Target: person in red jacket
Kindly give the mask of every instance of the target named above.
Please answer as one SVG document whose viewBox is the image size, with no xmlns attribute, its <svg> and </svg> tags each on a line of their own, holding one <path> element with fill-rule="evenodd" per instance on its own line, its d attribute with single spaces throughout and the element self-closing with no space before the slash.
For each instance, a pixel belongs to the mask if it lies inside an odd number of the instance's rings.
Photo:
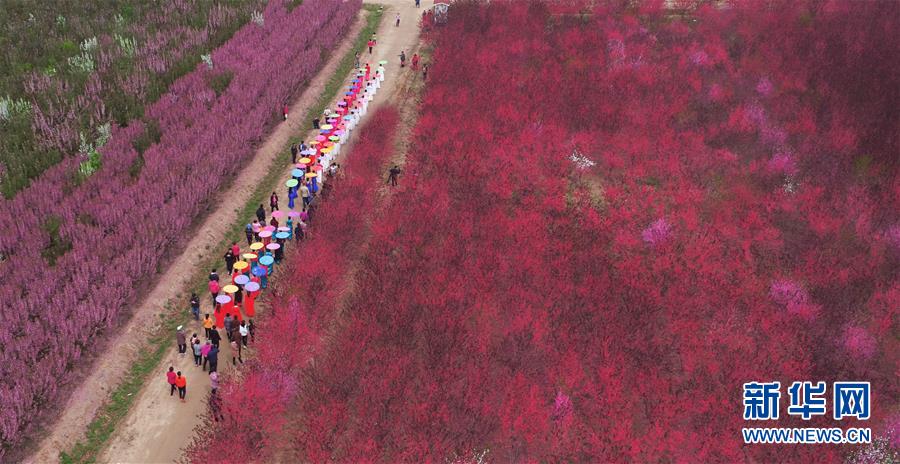
<svg viewBox="0 0 900 464">
<path fill-rule="evenodd" d="M 219 284 L 217 280 L 210 280 L 209 283 L 208 287 L 212 297 L 213 303 L 211 304 L 215 305 L 216 303 L 215 299 L 218 294 L 220 289 Z"/>
<path fill-rule="evenodd" d="M 168 372 L 166 373 L 167 381 L 170 386 L 170 396 L 173 396 L 176 390 L 176 380 L 177 376 L 174 370 L 174 367 L 170 366 Z"/>
<path fill-rule="evenodd" d="M 181 402 L 185 402 L 186 390 L 186 379 L 179 370 L 176 377 L 174 386 L 178 389 Z"/>
</svg>

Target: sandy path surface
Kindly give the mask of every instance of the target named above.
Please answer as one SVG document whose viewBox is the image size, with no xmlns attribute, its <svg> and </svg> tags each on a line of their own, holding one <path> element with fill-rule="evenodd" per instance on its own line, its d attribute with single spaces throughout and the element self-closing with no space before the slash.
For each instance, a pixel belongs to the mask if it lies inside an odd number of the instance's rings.
<svg viewBox="0 0 900 464">
<path fill-rule="evenodd" d="M 298 99 L 290 106 L 289 120 L 278 125 L 258 150 L 253 159 L 241 172 L 199 228 L 194 230 L 181 255 L 171 261 L 167 271 L 133 310 L 131 319 L 107 345 L 116 349 L 106 349 L 93 363 L 89 375 L 67 400 L 59 418 L 46 432 L 35 453 L 24 461 L 30 463 L 58 463 L 60 452 L 69 448 L 82 438 L 88 424 L 127 371 L 130 360 L 136 359 L 138 351 L 143 348 L 163 309 L 164 304 L 189 290 L 190 280 L 196 270 L 196 263 L 207 259 L 210 254 L 220 255 L 225 251 L 213 249 L 225 235 L 236 216 L 235 205 L 243 205 L 252 194 L 258 179 L 264 177 L 276 156 L 287 144 L 291 136 L 307 129 L 310 122 L 300 120 L 315 102 L 346 52 L 364 25 L 364 12 L 360 16 L 338 48 Z M 132 462 L 170 462 L 178 457 L 180 447 L 188 441 L 192 425 L 179 429 L 179 418 L 198 416 L 206 408 L 202 398 L 209 389 L 209 378 L 194 368 L 192 356 L 178 357 L 173 334 L 173 353 L 163 360 L 164 370 L 171 364 L 186 374 L 188 382 L 188 401 L 185 405 L 168 396 L 165 383 L 152 378 L 121 428 L 113 443 L 118 443 L 123 437 L 144 436 L 151 449 L 143 453 L 114 454 L 102 458 L 102 462 L 126 460 Z M 224 375 L 230 367 L 230 352 L 223 340 L 219 366 Z M 207 293 L 201 294 L 201 313 L 211 312 L 212 306 Z M 147 426 L 136 433 L 130 425 L 138 418 L 147 419 Z M 180 409 L 155 407 L 152 403 L 170 400 Z M 192 332 L 204 333 L 198 323 L 187 327 L 188 337 Z M 187 302 L 177 301 L 188 310 Z M 152 420 L 148 413 L 148 409 L 153 411 Z M 157 422 L 159 427 L 150 427 Z"/>
<path fill-rule="evenodd" d="M 191 442 L 194 428 L 200 424 L 206 407 L 206 397 L 209 390 L 209 376 L 193 364 L 192 356 L 179 357 L 173 348 L 172 354 L 164 360 L 158 376 L 150 379 L 107 447 L 99 458 L 99 462 L 137 462 L 142 463 L 173 462 L 181 456 L 183 448 Z M 405 50 L 410 57 L 410 52 L 418 43 L 418 23 L 422 10 L 414 8 L 414 0 L 384 0 L 385 12 L 378 33 L 378 44 L 371 55 L 363 53 L 359 61 L 374 65 L 381 60 L 388 60 L 386 78 L 373 103 L 377 106 L 396 99 L 398 92 L 399 53 Z M 242 174 L 233 189 L 226 193 L 219 209 L 210 217 L 228 216 L 225 226 L 234 218 L 233 205 L 242 204 L 253 189 L 248 187 L 246 194 L 241 196 L 240 188 L 245 185 L 253 186 L 252 179 L 261 177 L 277 152 L 284 146 L 289 135 L 304 131 L 289 122 L 279 127 L 257 154 L 253 164 L 263 163 L 259 170 L 248 176 Z M 171 397 L 163 373 L 171 365 L 186 375 L 188 383 L 187 403 L 180 403 L 176 397 Z M 223 377 L 235 374 L 240 367 L 232 367 L 230 351 L 223 340 L 219 363 L 219 373 Z M 206 245 L 217 243 L 225 231 L 197 235 L 198 244 L 189 245 L 188 250 L 202 249 Z M 306 109 L 318 93 L 314 92 L 305 103 L 306 93 L 291 110 L 291 114 L 305 114 Z M 203 299 L 202 313 L 210 309 L 208 297 Z M 401 14 L 401 27 L 394 26 L 397 12 Z M 331 74 L 328 67 L 319 75 L 318 80 Z M 202 330 L 192 326 L 187 335 L 196 332 L 202 336 Z M 184 273 L 188 275 L 195 271 L 187 262 Z M 343 163 L 342 157 L 350 150 L 345 146 L 337 162 Z M 321 91 L 322 82 L 313 82 L 312 87 Z M 288 168 L 278 183 L 290 177 Z M 336 53 L 332 61 L 343 55 L 343 49 Z M 356 36 L 352 30 L 348 37 Z M 252 343 L 249 352 L 252 357 Z"/>
</svg>

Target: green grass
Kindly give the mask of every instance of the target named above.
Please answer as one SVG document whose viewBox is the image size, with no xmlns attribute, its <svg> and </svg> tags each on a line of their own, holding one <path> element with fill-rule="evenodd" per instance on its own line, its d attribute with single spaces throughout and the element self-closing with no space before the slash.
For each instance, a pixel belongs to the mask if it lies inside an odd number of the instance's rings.
<svg viewBox="0 0 900 464">
<path fill-rule="evenodd" d="M 85 440 L 77 442 L 71 449 L 60 453 L 60 463 L 67 464 L 94 463 L 112 436 L 116 427 L 128 413 L 136 397 L 150 376 L 155 373 L 167 350 L 171 349 L 171 335 L 177 326 L 188 322 L 190 317 L 186 304 L 174 305 L 168 302 L 158 328 L 139 358 L 128 371 L 123 382 L 119 384 L 88 426 Z M 214 249 L 224 249 L 233 241 L 245 241 L 244 230 L 247 218 L 254 217 L 257 206 L 263 202 L 272 188 L 278 186 L 290 161 L 289 144 L 275 159 L 266 175 L 240 210 L 238 218 L 231 226 L 225 237 Z M 344 56 L 316 103 L 310 110 L 311 115 L 320 114 L 336 94 L 354 65 L 356 51 L 361 51 L 380 23 L 382 15 L 377 5 L 365 5 L 364 9 L 368 12 L 365 26 L 356 39 L 351 50 Z M 191 280 L 191 289 L 199 295 L 206 291 L 208 269 L 215 267 L 221 261 L 218 253 L 212 253 L 210 257 L 198 266 Z M 188 295 L 181 295 L 176 301 L 188 301 Z M 300 140 L 298 135 L 291 138 L 290 145 Z"/>
</svg>

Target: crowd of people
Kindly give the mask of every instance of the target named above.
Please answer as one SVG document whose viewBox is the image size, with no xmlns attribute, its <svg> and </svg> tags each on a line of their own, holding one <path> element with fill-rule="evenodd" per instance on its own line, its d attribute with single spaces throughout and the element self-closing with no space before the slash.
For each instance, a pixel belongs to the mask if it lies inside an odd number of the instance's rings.
<svg viewBox="0 0 900 464">
<path fill-rule="evenodd" d="M 335 161 L 341 146 L 366 112 L 367 106 L 384 79 L 384 61 L 374 69 L 367 63 L 360 67 L 360 54 L 356 53 L 357 71 L 346 93 L 335 109 L 326 109 L 320 117 L 312 120 L 312 127 L 318 134 L 311 140 L 292 144 L 290 148 L 292 167 L 291 178 L 287 181 L 286 210 L 282 210 L 282 199 L 274 190 L 269 197 L 269 210 L 260 204 L 253 219 L 245 227 L 246 248 L 233 241 L 223 254 L 224 268 L 230 283 L 221 285 L 217 268 L 212 269 L 208 277 L 208 285 L 213 309 L 212 313 L 201 314 L 201 299 L 195 292 L 190 297 L 190 311 L 194 320 L 203 330 L 201 336 L 193 332 L 189 339 L 183 325 L 176 328 L 176 343 L 179 356 L 184 357 L 190 348 L 195 366 L 208 373 L 210 384 L 209 406 L 214 420 L 222 420 L 221 400 L 218 395 L 222 330 L 230 350 L 232 365 L 243 364 L 243 353 L 255 342 L 254 303 L 262 289 L 267 288 L 268 280 L 284 257 L 284 249 L 289 242 L 299 242 L 308 237 L 308 227 L 321 200 L 328 197 L 334 183 L 325 179 L 340 179 L 342 168 Z M 171 365 L 165 375 L 172 397 L 177 391 L 180 401 L 186 402 L 187 382 L 185 374 Z M 394 164 L 389 170 L 388 184 L 396 187 L 401 168 Z M 370 55 L 378 41 L 374 33 L 367 44 Z M 420 60 L 417 53 L 412 56 L 412 68 L 417 71 Z M 401 53 L 401 67 L 406 65 L 406 53 Z M 422 68 L 423 78 L 427 78 L 427 63 Z M 286 120 L 289 109 L 285 106 L 284 115 Z"/>
</svg>

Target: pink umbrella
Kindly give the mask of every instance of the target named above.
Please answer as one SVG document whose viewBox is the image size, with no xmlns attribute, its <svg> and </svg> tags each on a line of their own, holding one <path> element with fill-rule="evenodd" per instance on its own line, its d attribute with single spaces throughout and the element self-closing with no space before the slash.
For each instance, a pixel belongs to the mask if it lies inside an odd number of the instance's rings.
<svg viewBox="0 0 900 464">
<path fill-rule="evenodd" d="M 270 238 L 272 235 L 272 231 L 266 230 L 259 232 L 259 236 L 262 238 Z"/>
<path fill-rule="evenodd" d="M 334 130 L 334 134 L 338 136 L 343 135 L 345 130 L 339 129 L 335 131 Z"/>
<path fill-rule="evenodd" d="M 318 164 L 313 167 L 313 169 L 316 171 L 322 171 L 323 169 L 322 165 Z"/>
<path fill-rule="evenodd" d="M 279 219 L 284 217 L 285 215 L 286 214 L 282 211 L 280 210 L 276 210 L 271 213 L 272 217 Z"/>
<path fill-rule="evenodd" d="M 276 243 L 271 243 L 266 246 L 266 248 L 269 250 L 274 252 L 276 250 L 280 248 L 280 244 Z"/>
<path fill-rule="evenodd" d="M 300 215 L 300 213 L 296 211 L 289 211 L 288 213 L 288 217 L 293 218 L 298 218 Z"/>
<path fill-rule="evenodd" d="M 263 227 L 263 231 L 274 232 L 276 229 L 276 227 L 271 225 L 270 225 Z"/>
<path fill-rule="evenodd" d="M 316 136 L 315 140 L 321 142 L 325 142 L 323 141 L 327 140 L 327 137 L 323 135 L 318 135 L 320 136 Z"/>
</svg>

